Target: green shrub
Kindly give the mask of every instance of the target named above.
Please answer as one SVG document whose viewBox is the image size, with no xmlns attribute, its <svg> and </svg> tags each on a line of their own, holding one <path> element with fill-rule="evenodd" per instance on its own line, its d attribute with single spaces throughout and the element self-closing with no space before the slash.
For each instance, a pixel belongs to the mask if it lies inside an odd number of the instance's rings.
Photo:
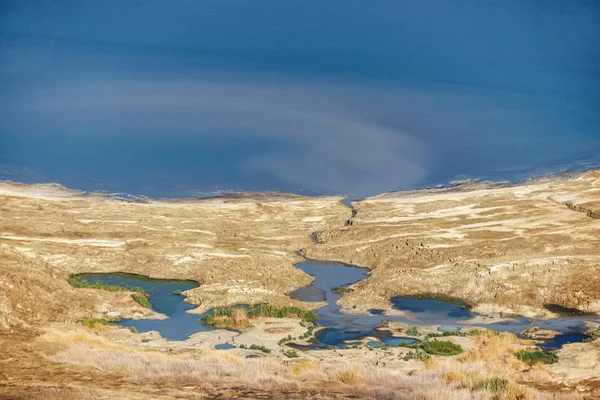
<svg viewBox="0 0 600 400">
<path fill-rule="evenodd" d="M 132 333 L 136 334 L 138 333 L 136 327 L 134 326 L 132 326 L 129 328 Z"/>
<path fill-rule="evenodd" d="M 133 300 L 134 300 L 140 305 L 147 308 L 151 308 L 151 305 L 149 301 L 149 295 L 142 293 L 133 293 L 132 296 Z"/>
<path fill-rule="evenodd" d="M 178 289 L 174 291 L 173 294 L 176 295 L 182 295 L 182 291 Z"/>
<path fill-rule="evenodd" d="M 299 356 L 295 348 L 284 353 L 288 358 L 298 358 Z"/>
<path fill-rule="evenodd" d="M 420 342 L 419 347 L 429 354 L 435 355 L 446 356 L 450 356 L 462 353 L 463 351 L 462 347 L 459 345 L 449 341 L 441 341 L 434 339 L 435 340 Z"/>
<path fill-rule="evenodd" d="M 483 390 L 487 390 L 491 392 L 497 393 L 498 392 L 505 391 L 508 387 L 509 382 L 505 379 L 499 378 L 490 378 L 483 380 L 476 383 L 472 386 L 471 390 L 476 391 Z"/>
<path fill-rule="evenodd" d="M 552 364 L 558 362 L 558 355 L 554 352 L 544 352 L 540 350 L 529 351 L 525 350 L 519 350 L 515 355 L 518 359 L 531 366 L 538 363 L 548 364 Z"/>
<path fill-rule="evenodd" d="M 242 344 L 238 346 L 240 347 L 238 348 L 243 349 L 248 349 L 248 347 L 244 344 Z"/>
<path fill-rule="evenodd" d="M 252 344 L 250 347 L 251 350 L 259 350 L 263 352 L 264 353 L 271 353 L 271 349 L 268 348 L 264 346 L 260 345 Z"/>
<path fill-rule="evenodd" d="M 406 334 L 412 336 L 420 336 L 422 335 L 420 331 L 418 330 L 416 326 L 413 326 L 405 331 Z"/>
</svg>

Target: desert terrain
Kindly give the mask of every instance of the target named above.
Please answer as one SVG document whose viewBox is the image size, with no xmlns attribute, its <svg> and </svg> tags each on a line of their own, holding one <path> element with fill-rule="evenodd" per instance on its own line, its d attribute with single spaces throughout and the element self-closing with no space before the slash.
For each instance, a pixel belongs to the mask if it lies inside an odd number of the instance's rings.
<svg viewBox="0 0 600 400">
<path fill-rule="evenodd" d="M 558 363 L 530 366 L 514 357 L 517 351 L 533 347 L 534 341 L 485 331 L 473 336 L 448 338 L 465 348 L 461 356 L 412 358 L 407 348 L 322 350 L 299 351 L 300 357 L 291 359 L 276 342 L 283 334 L 298 335 L 304 330 L 295 319 L 258 319 L 248 329 L 201 332 L 182 342 L 169 342 L 152 333 L 137 334 L 115 326 L 83 327 L 81 319 L 107 317 L 162 318 L 156 313 L 135 303 L 126 293 L 74 288 L 66 282 L 72 273 L 126 272 L 164 279 L 184 279 L 199 282 L 199 287 L 185 292 L 186 301 L 196 306 L 195 314 L 220 306 L 265 303 L 314 309 L 323 304 L 294 301 L 287 294 L 310 283 L 313 278 L 293 266 L 305 258 L 334 261 L 370 268 L 369 278 L 352 285 L 339 301 L 346 313 L 362 313 L 375 308 L 393 312 L 390 299 L 395 296 L 434 293 L 464 299 L 478 313 L 492 317 L 521 316 L 545 318 L 557 317 L 556 306 L 592 313 L 600 313 L 600 170 L 580 174 L 549 177 L 515 185 L 467 182 L 451 188 L 385 194 L 353 202 L 351 209 L 341 204 L 342 197 L 308 197 L 275 194 L 253 195 L 194 200 L 124 200 L 101 194 L 75 192 L 57 185 L 26 185 L 9 182 L 0 183 L 0 375 L 0 398 L 141 398 L 233 398 L 522 399 L 600 398 L 600 339 L 565 345 L 558 353 Z M 224 341 L 238 345 L 259 343 L 275 350 L 267 355 L 237 348 L 217 351 L 213 346 Z M 480 382 L 504 382 L 496 392 Z M 388 328 L 406 331 L 410 327 L 395 323 Z M 435 332 L 436 327 L 422 327 L 423 332 Z"/>
</svg>

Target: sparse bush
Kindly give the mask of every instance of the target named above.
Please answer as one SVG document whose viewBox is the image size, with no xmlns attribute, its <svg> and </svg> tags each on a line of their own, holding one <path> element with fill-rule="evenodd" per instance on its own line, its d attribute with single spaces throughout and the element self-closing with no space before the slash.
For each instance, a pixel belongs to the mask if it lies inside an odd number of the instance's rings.
<svg viewBox="0 0 600 400">
<path fill-rule="evenodd" d="M 136 327 L 134 326 L 132 326 L 129 328 L 132 333 L 137 334 L 138 332 Z"/>
<path fill-rule="evenodd" d="M 178 289 L 174 291 L 173 294 L 176 295 L 182 295 L 182 291 Z"/>
<path fill-rule="evenodd" d="M 410 336 L 419 336 L 423 335 L 421 333 L 416 326 L 413 326 L 405 331 L 406 334 Z"/>
<path fill-rule="evenodd" d="M 558 362 L 558 355 L 554 352 L 544 352 L 540 350 L 529 351 L 525 350 L 519 350 L 515 355 L 518 359 L 531 366 L 538 363 L 548 364 L 552 364 Z"/>
</svg>

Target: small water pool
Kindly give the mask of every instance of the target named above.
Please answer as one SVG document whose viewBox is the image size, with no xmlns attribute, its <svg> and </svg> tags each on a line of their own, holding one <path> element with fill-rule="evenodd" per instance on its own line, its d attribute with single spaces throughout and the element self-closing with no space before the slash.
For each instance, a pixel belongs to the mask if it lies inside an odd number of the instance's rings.
<svg viewBox="0 0 600 400">
<path fill-rule="evenodd" d="M 215 347 L 215 349 L 220 350 L 227 350 L 231 349 L 236 348 L 235 346 L 227 343 L 222 343 L 224 344 L 217 344 Z"/>
</svg>

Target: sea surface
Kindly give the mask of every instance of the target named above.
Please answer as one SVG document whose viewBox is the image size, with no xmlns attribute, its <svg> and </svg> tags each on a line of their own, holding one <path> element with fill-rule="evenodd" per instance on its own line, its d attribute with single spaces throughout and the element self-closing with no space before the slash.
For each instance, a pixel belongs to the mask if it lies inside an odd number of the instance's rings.
<svg viewBox="0 0 600 400">
<path fill-rule="evenodd" d="M 461 177 L 518 181 L 542 174 L 586 169 L 600 165 L 600 3 L 592 0 L 504 1 L 389 0 L 375 1 L 183 0 L 179 1 L 105 0 L 47 2 L 10 0 L 0 5 L 0 179 L 24 182 L 56 182 L 75 189 L 160 197 L 199 197 L 230 191 L 277 191 L 307 194 L 347 194 L 357 197 L 448 182 Z"/>
</svg>

